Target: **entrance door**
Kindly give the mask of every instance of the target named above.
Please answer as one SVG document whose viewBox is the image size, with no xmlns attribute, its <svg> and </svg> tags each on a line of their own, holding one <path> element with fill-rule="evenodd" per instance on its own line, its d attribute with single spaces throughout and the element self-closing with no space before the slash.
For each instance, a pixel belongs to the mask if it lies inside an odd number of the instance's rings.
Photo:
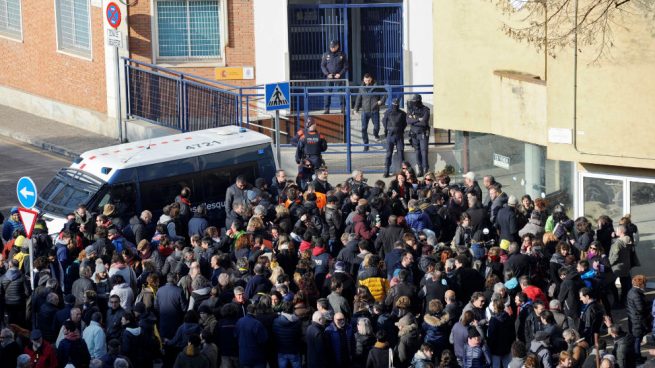
<svg viewBox="0 0 655 368">
<path fill-rule="evenodd" d="M 615 228 L 619 225 L 619 220 L 626 214 L 631 214 L 631 221 L 639 228 L 639 241 L 636 249 L 642 266 L 631 269 L 632 275 L 641 274 L 648 276 L 655 276 L 655 255 L 652 251 L 655 246 L 655 179 L 586 173 L 580 173 L 578 206 L 579 212 L 595 224 L 599 215 L 607 215 L 613 220 Z"/>
<path fill-rule="evenodd" d="M 362 8 L 361 13 L 361 73 L 372 73 L 380 84 L 402 85 L 403 81 L 402 22 L 402 7 L 400 3 L 395 6 Z"/>
</svg>

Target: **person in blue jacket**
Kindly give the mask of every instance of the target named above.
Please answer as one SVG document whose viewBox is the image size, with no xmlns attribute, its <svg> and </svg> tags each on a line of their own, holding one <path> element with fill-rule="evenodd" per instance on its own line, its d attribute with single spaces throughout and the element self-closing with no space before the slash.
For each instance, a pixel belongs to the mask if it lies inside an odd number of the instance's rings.
<svg viewBox="0 0 655 368">
<path fill-rule="evenodd" d="M 256 306 L 251 304 L 247 306 L 247 314 L 237 321 L 234 332 L 234 335 L 238 341 L 240 366 L 246 368 L 265 368 L 267 364 L 266 361 L 266 346 L 269 339 L 268 333 L 264 325 L 254 317 Z"/>
<path fill-rule="evenodd" d="M 10 211 L 10 217 L 3 223 L 2 232 L 2 237 L 5 242 L 7 242 L 12 239 L 12 235 L 15 230 L 20 230 L 24 231 L 24 227 L 20 219 L 18 208 L 14 206 Z"/>
</svg>

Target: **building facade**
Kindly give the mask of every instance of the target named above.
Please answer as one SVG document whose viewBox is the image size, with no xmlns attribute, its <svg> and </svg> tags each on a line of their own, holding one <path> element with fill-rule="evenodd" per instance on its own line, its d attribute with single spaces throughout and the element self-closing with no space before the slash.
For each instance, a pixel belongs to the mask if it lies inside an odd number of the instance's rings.
<svg viewBox="0 0 655 368">
<path fill-rule="evenodd" d="M 436 127 L 458 131 L 455 164 L 462 170 L 473 170 L 496 175 L 511 193 L 545 197 L 567 205 L 572 216 L 586 216 L 592 220 L 605 213 L 615 220 L 630 212 L 638 224 L 651 229 L 655 214 L 655 126 L 652 121 L 655 113 L 655 34 L 647 16 L 634 11 L 622 12 L 613 22 L 620 25 L 612 28 L 614 38 L 606 56 L 598 59 L 597 44 L 577 43 L 577 57 L 573 54 L 575 34 L 571 34 L 563 49 L 545 59 L 543 51 L 507 36 L 503 25 L 514 24 L 528 14 L 519 10 L 513 15 L 502 12 L 495 2 L 456 2 L 434 1 L 434 72 Z M 563 27 L 576 30 L 572 17 Z M 596 0 L 578 0 L 581 8 Z"/>
</svg>

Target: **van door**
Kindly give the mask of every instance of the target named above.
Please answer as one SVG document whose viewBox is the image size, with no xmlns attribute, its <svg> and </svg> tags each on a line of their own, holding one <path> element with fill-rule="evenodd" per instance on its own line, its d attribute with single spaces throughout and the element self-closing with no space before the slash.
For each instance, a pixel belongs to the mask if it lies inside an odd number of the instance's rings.
<svg viewBox="0 0 655 368">
<path fill-rule="evenodd" d="M 136 184 L 131 182 L 129 183 L 116 184 L 110 185 L 106 185 L 102 187 L 98 194 L 89 206 L 92 211 L 99 214 L 103 212 L 103 207 L 108 203 L 113 204 L 119 216 L 127 223 L 131 217 L 135 215 L 137 211 L 136 205 L 137 201 Z"/>
</svg>

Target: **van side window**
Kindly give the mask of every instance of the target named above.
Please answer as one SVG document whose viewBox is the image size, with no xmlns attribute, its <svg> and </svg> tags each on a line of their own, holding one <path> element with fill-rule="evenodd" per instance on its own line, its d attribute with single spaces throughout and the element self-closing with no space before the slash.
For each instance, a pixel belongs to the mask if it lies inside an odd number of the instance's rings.
<svg viewBox="0 0 655 368">
<path fill-rule="evenodd" d="M 122 218 L 127 219 L 135 214 L 136 210 L 135 206 L 137 201 L 135 185 L 134 183 L 125 183 L 123 184 L 117 184 L 110 186 L 108 190 L 105 189 L 103 194 L 95 209 L 98 213 L 102 213 L 105 204 L 110 203 L 114 205 L 118 214 Z"/>
<path fill-rule="evenodd" d="M 249 183 L 254 184 L 257 174 L 257 162 L 250 162 L 241 164 L 213 169 L 203 172 L 202 179 L 204 195 L 205 201 L 224 201 L 227 188 L 235 182 L 237 176 L 243 175 Z"/>
<path fill-rule="evenodd" d="M 189 187 L 191 190 L 191 200 L 193 203 L 196 191 L 194 185 L 198 178 L 198 173 L 192 173 L 163 179 L 141 182 L 140 189 L 142 207 L 158 214 L 165 205 L 173 203 L 183 187 Z"/>
</svg>

